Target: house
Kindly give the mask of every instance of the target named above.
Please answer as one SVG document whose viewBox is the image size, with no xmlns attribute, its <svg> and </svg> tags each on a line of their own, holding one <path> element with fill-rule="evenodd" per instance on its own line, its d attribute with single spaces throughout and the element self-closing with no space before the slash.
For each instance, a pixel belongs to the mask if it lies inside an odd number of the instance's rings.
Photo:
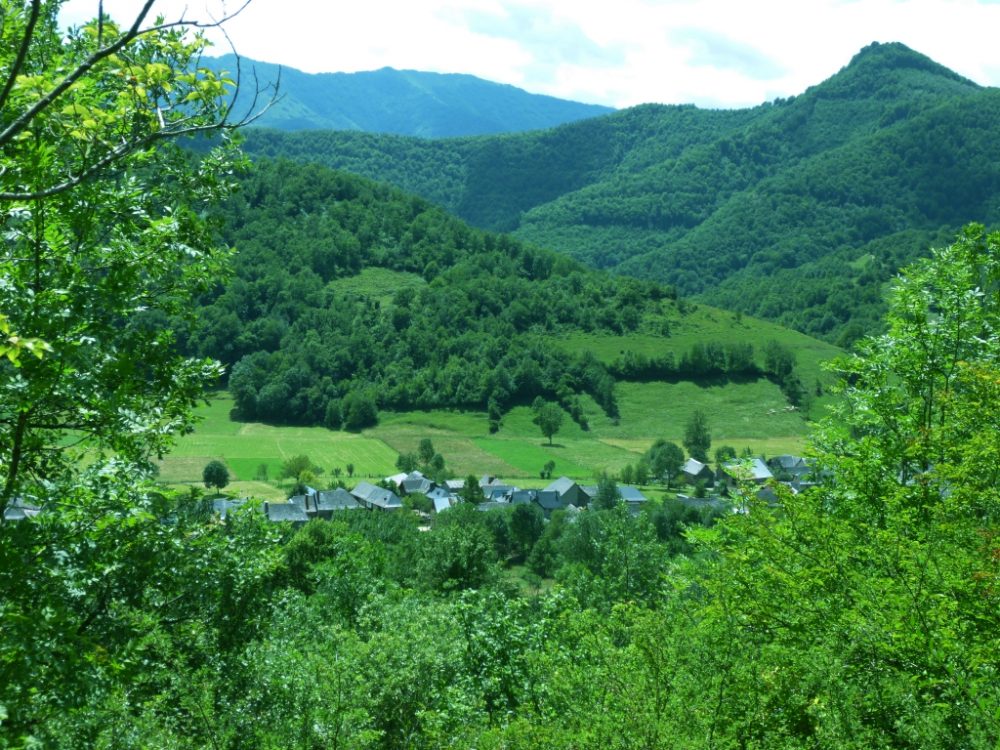
<svg viewBox="0 0 1000 750">
<path fill-rule="evenodd" d="M 261 507 L 262 512 L 269 521 L 277 523 L 290 523 L 295 527 L 299 527 L 305 524 L 309 519 L 304 509 L 298 505 L 290 502 L 280 503 L 273 503 L 265 501 Z"/>
<path fill-rule="evenodd" d="M 26 502 L 18 497 L 9 502 L 8 506 L 4 510 L 4 521 L 11 521 L 15 522 L 33 518 L 41 512 L 41 507 Z"/>
<path fill-rule="evenodd" d="M 445 498 L 450 499 L 454 497 L 456 494 L 443 487 L 436 486 L 425 495 L 432 500 L 439 498 Z"/>
<path fill-rule="evenodd" d="M 640 508 L 649 501 L 638 488 L 628 485 L 618 485 L 618 491 L 621 498 L 626 504 L 631 513 L 638 513 Z"/>
<path fill-rule="evenodd" d="M 486 501 L 494 502 L 509 503 L 512 494 L 517 488 L 504 485 L 497 485 L 483 489 Z"/>
<path fill-rule="evenodd" d="M 247 502 L 246 498 L 235 499 L 225 498 L 214 498 L 211 502 L 212 513 L 216 515 L 221 520 L 226 520 L 229 514 L 245 506 Z"/>
<path fill-rule="evenodd" d="M 312 512 L 316 517 L 330 519 L 333 513 L 337 511 L 357 509 L 361 507 L 358 501 L 348 492 L 342 488 L 319 492 L 313 501 Z"/>
<path fill-rule="evenodd" d="M 717 478 L 728 486 L 734 486 L 742 482 L 751 482 L 755 484 L 763 484 L 774 477 L 762 459 L 758 458 L 751 459 L 735 459 L 727 462 L 720 468 Z"/>
<path fill-rule="evenodd" d="M 713 484 L 715 477 L 710 467 L 694 458 L 689 458 L 682 467 L 681 474 L 685 482 L 692 485 L 702 482 L 708 485 Z"/>
<path fill-rule="evenodd" d="M 563 506 L 570 504 L 580 507 L 586 506 L 590 502 L 590 497 L 581 486 L 567 477 L 563 476 L 544 487 L 544 492 L 555 492 Z"/>
<path fill-rule="evenodd" d="M 376 509 L 384 511 L 391 511 L 403 508 L 400 498 L 393 492 L 366 482 L 360 482 L 350 493 L 362 506 L 370 510 Z"/>
<path fill-rule="evenodd" d="M 808 459 L 788 454 L 785 454 L 773 457 L 766 462 L 768 466 L 776 478 L 781 481 L 792 481 L 801 480 L 812 472 L 812 461 Z"/>
<path fill-rule="evenodd" d="M 413 471 L 405 477 L 399 485 L 400 491 L 405 494 L 411 494 L 416 493 L 426 495 L 437 485 L 418 471 Z"/>
<path fill-rule="evenodd" d="M 513 505 L 529 504 L 533 502 L 538 490 L 522 490 L 518 489 L 511 492 L 509 502 Z"/>
<path fill-rule="evenodd" d="M 533 494 L 532 501 L 541 508 L 546 518 L 550 517 L 553 511 L 567 507 L 567 503 L 563 502 L 557 491 L 546 489 L 544 490 L 529 490 L 528 492 Z"/>
<path fill-rule="evenodd" d="M 453 496 L 446 494 L 445 495 L 432 497 L 435 513 L 440 513 L 451 508 L 453 504 Z"/>
<path fill-rule="evenodd" d="M 399 490 L 402 486 L 403 483 L 409 475 L 405 471 L 385 478 L 385 481 L 392 484 L 394 486 Z M 416 473 L 420 472 L 413 472 Z"/>
<path fill-rule="evenodd" d="M 444 485 L 446 489 L 447 489 L 453 493 L 457 493 L 463 490 L 465 486 L 465 480 L 459 479 L 450 479 L 445 481 Z"/>
</svg>

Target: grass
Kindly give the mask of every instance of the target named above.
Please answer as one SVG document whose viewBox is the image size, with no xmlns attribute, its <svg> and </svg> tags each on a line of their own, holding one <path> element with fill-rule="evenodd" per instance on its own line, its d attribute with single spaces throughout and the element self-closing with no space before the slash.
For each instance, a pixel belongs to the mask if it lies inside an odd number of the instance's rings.
<svg viewBox="0 0 1000 750">
<path fill-rule="evenodd" d="M 170 485 L 200 485 L 203 467 L 212 459 L 223 460 L 233 477 L 226 492 L 272 500 L 285 499 L 291 482 L 279 479 L 283 460 L 302 453 L 326 471 L 317 482 L 325 487 L 333 482 L 332 469 L 339 466 L 347 482 L 346 464 L 354 464 L 354 480 L 380 478 L 396 472 L 395 461 L 399 453 L 416 451 L 421 439 L 430 438 L 456 476 L 491 474 L 529 488 L 548 484 L 538 474 L 547 461 L 555 461 L 554 477 L 564 475 L 590 483 L 598 471 L 619 472 L 626 464 L 634 464 L 654 440 L 661 437 L 680 443 L 686 421 L 695 408 L 707 413 L 714 446 L 727 445 L 765 455 L 801 452 L 808 428 L 801 416 L 788 410 L 778 388 L 766 380 L 749 383 L 701 387 L 690 383 L 622 383 L 618 387 L 622 418 L 616 423 L 607 417 L 590 398 L 581 399 L 591 427 L 586 432 L 566 416 L 551 446 L 541 434 L 528 407 L 516 407 L 506 414 L 498 434 L 489 434 L 486 413 L 449 411 L 383 413 L 379 426 L 358 434 L 313 427 L 280 427 L 256 423 L 242 423 L 231 420 L 232 398 L 223 392 L 213 394 L 208 404 L 197 411 L 202 420 L 193 433 L 180 439 L 175 450 L 160 463 L 160 480 Z M 267 466 L 268 481 L 257 479 L 259 466 Z"/>
<path fill-rule="evenodd" d="M 202 420 L 193 433 L 180 439 L 175 449 L 160 464 L 160 480 L 168 484 L 200 484 L 203 467 L 212 459 L 222 460 L 230 470 L 231 484 L 225 490 L 230 493 L 249 494 L 265 499 L 283 499 L 287 494 L 287 483 L 278 481 L 283 461 L 293 456 L 304 454 L 325 471 L 327 481 L 334 466 L 346 471 L 347 463 L 354 464 L 355 476 L 384 477 L 386 467 L 393 467 L 397 452 L 376 437 L 328 430 L 316 427 L 279 427 L 257 423 L 239 423 L 231 420 L 232 398 L 226 393 L 214 393 L 208 404 L 197 411 Z M 256 479 L 260 465 L 266 466 L 270 481 L 263 482 Z"/>
<path fill-rule="evenodd" d="M 315 427 L 285 427 L 232 421 L 233 399 L 225 392 L 215 393 L 198 412 L 201 421 L 194 432 L 180 439 L 175 450 L 160 463 L 161 482 L 178 485 L 200 485 L 203 467 L 212 459 L 223 460 L 233 477 L 227 492 L 267 499 L 285 499 L 291 482 L 279 479 L 283 461 L 303 453 L 324 470 L 317 483 L 331 485 L 334 466 L 340 468 L 346 481 L 346 465 L 354 464 L 354 478 L 380 478 L 393 473 L 399 453 L 415 452 L 422 438 L 430 438 L 455 476 L 491 474 L 528 487 L 545 486 L 538 473 L 548 461 L 556 462 L 553 476 L 566 475 L 589 483 L 600 470 L 614 473 L 637 461 L 654 440 L 662 437 L 680 444 L 685 425 L 696 409 L 707 414 L 714 447 L 726 445 L 764 455 L 802 452 L 809 427 L 801 414 L 789 409 L 778 387 L 764 379 L 751 382 L 702 385 L 686 382 L 620 383 L 616 386 L 621 418 L 611 420 L 588 395 L 580 398 L 589 429 L 584 430 L 566 416 L 551 446 L 540 433 L 527 406 L 516 407 L 505 414 L 499 432 L 490 435 L 486 413 L 444 410 L 382 413 L 378 427 L 356 434 Z M 699 305 L 670 322 L 670 335 L 623 335 L 575 334 L 556 339 L 554 344 L 575 352 L 589 351 L 606 363 L 630 351 L 650 356 L 672 351 L 677 358 L 699 340 L 750 341 L 759 352 L 768 340 L 775 339 L 795 352 L 801 381 L 810 391 L 818 381 L 825 386 L 832 380 L 821 365 L 841 352 L 835 347 L 772 324 Z M 398 288 L 417 288 L 425 283 L 418 275 L 371 268 L 356 276 L 335 281 L 340 291 L 389 301 Z M 827 397 L 815 399 L 809 417 L 821 416 Z M 266 480 L 260 478 L 260 467 L 266 467 Z"/>
<path fill-rule="evenodd" d="M 606 364 L 629 352 L 651 357 L 672 353 L 678 361 L 697 342 L 752 343 L 760 365 L 765 345 L 773 339 L 795 353 L 799 378 L 813 398 L 806 415 L 790 409 L 777 386 L 766 380 L 696 384 L 689 382 L 620 382 L 616 386 L 620 417 L 612 420 L 588 395 L 579 398 L 589 428 L 583 429 L 566 415 L 551 444 L 542 436 L 527 406 L 516 406 L 503 416 L 499 431 L 491 435 L 486 413 L 448 410 L 382 413 L 378 426 L 357 434 L 312 427 L 284 427 L 231 420 L 232 398 L 224 392 L 216 393 L 198 413 L 203 419 L 193 433 L 180 439 L 175 451 L 161 462 L 161 481 L 172 485 L 200 485 L 203 467 L 214 458 L 225 462 L 233 476 L 228 491 L 272 500 L 286 497 L 291 481 L 279 479 L 284 460 L 303 453 L 324 470 L 316 482 L 326 487 L 333 483 L 333 468 L 340 468 L 344 480 L 382 478 L 395 472 L 398 455 L 417 451 L 421 439 L 430 438 L 455 477 L 494 475 L 528 488 L 546 485 L 539 475 L 545 463 L 554 462 L 553 476 L 566 475 L 589 484 L 600 471 L 615 473 L 636 462 L 653 442 L 661 437 L 681 444 L 684 429 L 695 409 L 706 413 L 714 448 L 724 445 L 766 456 L 803 452 L 810 420 L 824 415 L 831 395 L 816 396 L 817 385 L 824 394 L 834 379 L 822 365 L 842 353 L 836 347 L 771 323 L 698 304 L 685 303 L 683 314 L 665 301 L 663 315 L 650 313 L 643 325 L 644 333 L 624 335 L 577 333 L 552 337 L 551 344 L 574 354 L 588 351 Z M 427 285 L 421 275 L 368 267 L 356 275 L 329 282 L 336 293 L 390 304 L 398 290 L 417 290 Z M 354 464 L 354 477 L 346 477 L 346 464 Z"/>
<path fill-rule="evenodd" d="M 772 339 L 789 348 L 796 355 L 796 367 L 803 385 L 808 391 L 813 392 L 818 382 L 825 392 L 834 380 L 834 376 L 824 370 L 823 364 L 844 353 L 837 347 L 775 324 L 746 316 L 739 317 L 732 313 L 703 305 L 693 305 L 691 311 L 675 319 L 669 319 L 670 332 L 668 336 L 653 334 L 631 334 L 624 336 L 605 334 L 577 333 L 556 338 L 554 343 L 567 351 L 576 352 L 590 351 L 600 361 L 609 363 L 629 351 L 649 357 L 672 353 L 677 360 L 696 343 L 710 340 L 722 344 L 749 342 L 753 344 L 761 365 L 763 348 Z M 825 395 L 813 400 L 810 416 L 815 419 L 823 414 L 831 398 Z"/>
<path fill-rule="evenodd" d="M 328 284 L 329 288 L 338 294 L 354 298 L 363 297 L 379 301 L 383 304 L 390 303 L 398 290 L 415 290 L 426 285 L 426 281 L 418 274 L 375 267 L 369 267 L 361 270 L 359 274 L 353 276 L 335 279 Z"/>
</svg>

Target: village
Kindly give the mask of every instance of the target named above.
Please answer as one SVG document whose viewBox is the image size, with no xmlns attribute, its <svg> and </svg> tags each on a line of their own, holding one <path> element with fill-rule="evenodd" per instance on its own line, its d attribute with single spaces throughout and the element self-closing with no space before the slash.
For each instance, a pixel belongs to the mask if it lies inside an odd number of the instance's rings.
<svg viewBox="0 0 1000 750">
<path fill-rule="evenodd" d="M 307 486 L 304 493 L 294 495 L 286 502 L 262 502 L 259 507 L 269 521 L 300 526 L 313 519 L 332 519 L 335 513 L 351 510 L 394 512 L 411 509 L 426 520 L 461 503 L 469 502 L 469 480 L 449 479 L 439 483 L 416 470 L 389 476 L 377 484 L 362 480 L 349 490 L 342 486 L 322 491 Z M 693 507 L 727 508 L 735 512 L 747 512 L 742 496 L 733 491 L 739 486 L 752 487 L 757 500 L 775 504 L 779 497 L 777 484 L 796 494 L 813 484 L 814 466 L 810 459 L 792 455 L 779 455 L 767 460 L 760 458 L 734 459 L 725 462 L 715 471 L 707 464 L 690 457 L 674 482 L 690 487 L 690 494 L 677 493 L 677 500 Z M 585 511 L 598 496 L 601 488 L 597 485 L 585 485 L 563 475 L 541 489 L 522 489 L 494 476 L 484 475 L 477 482 L 476 510 L 487 512 L 522 505 L 536 505 L 547 519 L 560 510 L 575 514 Z M 631 513 L 637 514 L 649 500 L 639 487 L 612 482 L 613 492 Z M 221 518 L 251 501 L 247 498 L 233 499 L 218 498 L 212 501 L 214 513 Z"/>
</svg>

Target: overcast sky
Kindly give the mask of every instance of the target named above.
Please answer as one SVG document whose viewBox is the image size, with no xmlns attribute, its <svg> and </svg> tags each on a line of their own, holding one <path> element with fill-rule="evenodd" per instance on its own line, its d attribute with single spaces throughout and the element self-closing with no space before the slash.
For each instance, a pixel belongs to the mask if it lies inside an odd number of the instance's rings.
<svg viewBox="0 0 1000 750">
<path fill-rule="evenodd" d="M 240 55 L 312 72 L 354 72 L 384 67 L 470 74 L 540 93 L 586 102 L 624 107 L 646 102 L 694 103 L 704 107 L 742 107 L 800 93 L 838 71 L 862 47 L 874 41 L 899 41 L 980 84 L 1000 86 L 1000 0 L 541 0 L 518 2 L 497 0 L 256 0 L 226 27 Z M 189 17 L 207 17 L 238 6 L 237 0 L 159 0 L 156 7 L 169 19 L 186 9 Z M 95 15 L 99 0 L 69 0 L 63 11 L 68 24 Z M 142 4 L 136 0 L 104 0 L 105 10 L 119 21 Z"/>
</svg>

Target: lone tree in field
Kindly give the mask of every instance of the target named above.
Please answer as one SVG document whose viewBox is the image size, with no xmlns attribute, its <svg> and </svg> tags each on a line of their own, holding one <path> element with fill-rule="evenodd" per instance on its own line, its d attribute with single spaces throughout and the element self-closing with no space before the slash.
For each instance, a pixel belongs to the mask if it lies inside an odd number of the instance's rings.
<svg viewBox="0 0 1000 750">
<path fill-rule="evenodd" d="M 549 445 L 552 445 L 552 438 L 559 430 L 561 426 L 563 417 L 563 412 L 559 405 L 551 402 L 544 402 L 537 398 L 532 408 L 535 412 L 535 416 L 533 422 L 538 425 L 543 435 L 549 439 Z"/>
<path fill-rule="evenodd" d="M 213 487 L 220 491 L 229 484 L 230 478 L 229 472 L 225 464 L 217 460 L 212 460 L 204 467 L 203 474 L 203 481 L 206 487 L 210 489 Z"/>
<path fill-rule="evenodd" d="M 700 410 L 695 410 L 686 425 L 682 443 L 690 456 L 704 463 L 708 463 L 708 454 L 711 444 L 711 438 L 706 415 Z"/>
<path fill-rule="evenodd" d="M 435 454 L 435 450 L 432 442 L 430 438 L 424 438 L 420 441 L 417 453 L 419 459 L 422 466 L 430 466 L 432 460 Z"/>
</svg>

